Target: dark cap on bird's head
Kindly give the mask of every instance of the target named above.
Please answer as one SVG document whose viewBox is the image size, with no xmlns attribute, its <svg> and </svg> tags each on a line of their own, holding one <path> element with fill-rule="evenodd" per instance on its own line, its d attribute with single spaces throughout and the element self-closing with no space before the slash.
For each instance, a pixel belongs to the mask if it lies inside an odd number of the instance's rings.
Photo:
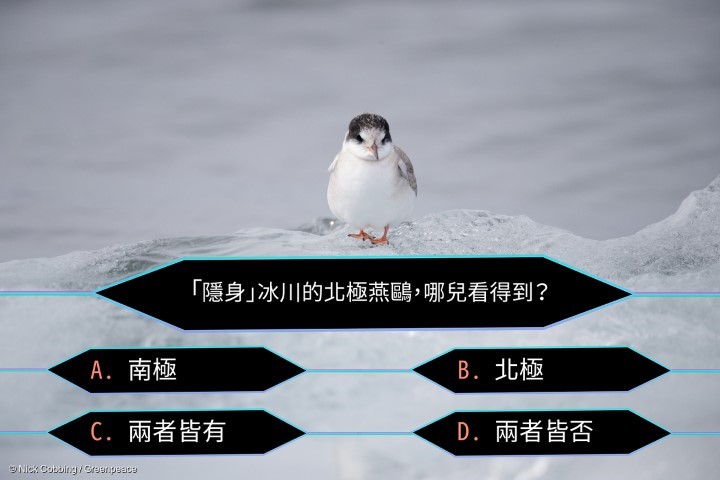
<svg viewBox="0 0 720 480">
<path fill-rule="evenodd" d="M 348 129 L 348 138 L 353 138 L 358 135 L 361 131 L 368 130 L 378 130 L 385 133 L 386 137 L 389 141 L 390 137 L 389 126 L 387 121 L 383 117 L 379 115 L 368 113 L 363 113 L 353 118 L 350 122 Z"/>
</svg>

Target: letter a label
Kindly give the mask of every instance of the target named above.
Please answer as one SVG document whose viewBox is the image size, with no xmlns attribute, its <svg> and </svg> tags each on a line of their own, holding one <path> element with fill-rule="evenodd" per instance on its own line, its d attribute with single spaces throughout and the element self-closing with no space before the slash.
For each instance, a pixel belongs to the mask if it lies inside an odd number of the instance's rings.
<svg viewBox="0 0 720 480">
<path fill-rule="evenodd" d="M 94 360 L 90 380 L 94 380 L 96 376 L 97 375 L 101 381 L 103 378 L 99 360 Z"/>
</svg>

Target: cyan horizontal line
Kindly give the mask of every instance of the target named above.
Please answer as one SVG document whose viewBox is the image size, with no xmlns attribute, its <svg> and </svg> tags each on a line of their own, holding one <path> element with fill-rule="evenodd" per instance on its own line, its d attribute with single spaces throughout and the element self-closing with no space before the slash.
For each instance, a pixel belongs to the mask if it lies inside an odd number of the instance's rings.
<svg viewBox="0 0 720 480">
<path fill-rule="evenodd" d="M 672 369 L 671 368 L 670 373 L 681 373 L 702 374 L 707 374 L 720 373 L 720 369 Z"/>
<path fill-rule="evenodd" d="M 685 297 L 696 298 L 720 298 L 720 292 L 634 292 L 631 296 L 638 297 L 650 297 L 681 298 Z"/>
<path fill-rule="evenodd" d="M 305 432 L 306 435 L 313 436 L 410 436 L 415 434 L 412 432 Z"/>
<path fill-rule="evenodd" d="M 92 291 L 0 291 L 0 296 L 93 296 L 96 294 Z"/>
<path fill-rule="evenodd" d="M 671 435 L 684 436 L 720 436 L 720 432 L 671 432 Z"/>
<path fill-rule="evenodd" d="M 0 435 L 43 435 L 48 433 L 49 432 L 43 431 L 0 431 Z"/>
<path fill-rule="evenodd" d="M 413 373 L 413 370 L 409 369 L 306 369 L 305 371 L 308 373 Z"/>
<path fill-rule="evenodd" d="M 45 368 L 0 368 L 0 373 L 44 373 L 49 370 Z"/>
</svg>

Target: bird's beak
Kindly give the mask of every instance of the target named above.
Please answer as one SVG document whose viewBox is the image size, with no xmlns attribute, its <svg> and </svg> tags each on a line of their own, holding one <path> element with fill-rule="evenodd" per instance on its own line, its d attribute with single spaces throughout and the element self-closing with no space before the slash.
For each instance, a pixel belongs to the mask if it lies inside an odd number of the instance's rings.
<svg viewBox="0 0 720 480">
<path fill-rule="evenodd" d="M 373 153 L 373 154 L 376 159 L 378 159 L 377 145 L 374 142 L 373 145 L 367 148 Z"/>
</svg>

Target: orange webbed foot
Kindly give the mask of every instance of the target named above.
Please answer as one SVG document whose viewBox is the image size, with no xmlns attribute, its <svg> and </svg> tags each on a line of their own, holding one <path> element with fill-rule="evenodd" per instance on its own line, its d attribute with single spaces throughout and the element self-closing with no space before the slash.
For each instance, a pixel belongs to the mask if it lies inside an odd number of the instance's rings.
<svg viewBox="0 0 720 480">
<path fill-rule="evenodd" d="M 368 234 L 362 230 L 359 231 L 361 232 L 354 234 L 352 233 L 347 235 L 350 237 L 360 239 L 364 241 L 369 240 L 374 243 L 376 241 L 375 237 L 372 236 Z"/>
<path fill-rule="evenodd" d="M 389 242 L 387 238 L 387 234 L 389 229 L 389 225 L 384 226 L 384 232 L 382 237 L 378 239 L 372 238 L 371 239 L 372 244 L 377 245 L 389 245 Z"/>
</svg>

